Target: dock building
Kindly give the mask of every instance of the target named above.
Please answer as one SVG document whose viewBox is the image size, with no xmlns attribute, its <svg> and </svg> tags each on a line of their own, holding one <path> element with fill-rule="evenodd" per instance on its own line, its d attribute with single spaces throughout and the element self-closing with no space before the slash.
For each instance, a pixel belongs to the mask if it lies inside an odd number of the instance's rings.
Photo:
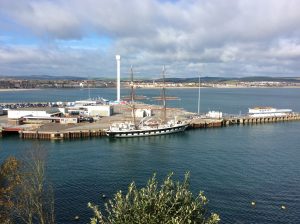
<svg viewBox="0 0 300 224">
<path fill-rule="evenodd" d="M 104 100 L 83 100 L 79 101 L 76 101 L 72 104 L 66 107 L 68 113 L 71 114 L 83 116 L 102 116 L 100 117 L 108 116 L 112 116 L 113 112 L 113 106 L 106 104 L 108 103 Z"/>
</svg>

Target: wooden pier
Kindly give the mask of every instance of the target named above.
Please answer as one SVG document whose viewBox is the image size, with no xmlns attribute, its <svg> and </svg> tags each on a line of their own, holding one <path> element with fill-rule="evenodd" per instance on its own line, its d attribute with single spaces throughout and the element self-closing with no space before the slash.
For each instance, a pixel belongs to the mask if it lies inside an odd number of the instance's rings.
<svg viewBox="0 0 300 224">
<path fill-rule="evenodd" d="M 72 131 L 55 132 L 35 131 L 20 131 L 19 134 L 20 138 L 27 139 L 68 139 L 85 138 L 102 136 L 106 136 L 106 132 L 104 130 L 98 129 L 100 130 L 92 130 Z"/>
</svg>

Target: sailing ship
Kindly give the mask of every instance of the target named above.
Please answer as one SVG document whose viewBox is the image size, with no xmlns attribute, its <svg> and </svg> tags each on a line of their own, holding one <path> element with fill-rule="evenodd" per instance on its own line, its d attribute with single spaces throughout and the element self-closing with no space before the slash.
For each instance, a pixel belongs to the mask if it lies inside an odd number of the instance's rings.
<svg viewBox="0 0 300 224">
<path fill-rule="evenodd" d="M 112 124 L 106 132 L 106 134 L 110 137 L 123 138 L 134 137 L 151 136 L 164 135 L 173 133 L 182 132 L 188 127 L 188 123 L 185 121 L 180 121 L 175 117 L 174 119 L 167 121 L 166 112 L 167 114 L 166 101 L 168 99 L 176 99 L 173 97 L 166 97 L 165 80 L 165 69 L 163 66 L 163 76 L 162 97 L 155 97 L 156 100 L 161 100 L 163 105 L 162 110 L 162 119 L 158 120 L 151 117 L 150 118 L 146 117 L 141 120 L 137 125 L 135 115 L 136 107 L 134 101 L 136 98 L 134 92 L 133 71 L 131 67 L 131 84 L 130 82 L 131 90 L 131 96 L 130 94 L 131 101 L 130 105 L 132 113 L 132 122 L 118 123 Z"/>
</svg>

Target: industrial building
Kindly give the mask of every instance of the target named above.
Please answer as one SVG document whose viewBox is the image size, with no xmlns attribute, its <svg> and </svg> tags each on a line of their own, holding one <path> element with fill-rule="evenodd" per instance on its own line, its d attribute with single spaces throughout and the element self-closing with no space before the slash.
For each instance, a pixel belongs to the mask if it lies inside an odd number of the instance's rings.
<svg viewBox="0 0 300 224">
<path fill-rule="evenodd" d="M 70 114 L 84 116 L 92 116 L 90 117 L 99 116 L 103 117 L 106 116 L 112 116 L 113 112 L 113 107 L 110 105 L 108 105 L 106 100 L 102 99 L 100 100 L 86 100 L 76 101 L 68 106 L 66 108 L 66 112 Z"/>
<path fill-rule="evenodd" d="M 48 123 L 52 122 L 61 123 L 61 116 L 64 114 L 58 109 L 60 108 L 19 108 L 17 109 L 11 109 L 7 110 L 8 118 L 11 124 L 12 123 L 16 124 L 29 123 Z M 69 122 L 74 122 L 73 120 Z"/>
<path fill-rule="evenodd" d="M 223 115 L 222 112 L 218 111 L 209 111 L 206 115 L 207 118 L 220 119 L 224 116 Z"/>
<path fill-rule="evenodd" d="M 139 118 L 150 117 L 152 116 L 152 110 L 150 109 L 139 109 L 135 110 L 135 116 Z"/>
<path fill-rule="evenodd" d="M 13 120 L 19 119 L 25 117 L 42 117 L 46 118 L 55 117 L 60 117 L 63 113 L 57 108 L 20 108 L 16 109 L 12 109 L 8 110 L 8 119 L 15 119 Z"/>
</svg>

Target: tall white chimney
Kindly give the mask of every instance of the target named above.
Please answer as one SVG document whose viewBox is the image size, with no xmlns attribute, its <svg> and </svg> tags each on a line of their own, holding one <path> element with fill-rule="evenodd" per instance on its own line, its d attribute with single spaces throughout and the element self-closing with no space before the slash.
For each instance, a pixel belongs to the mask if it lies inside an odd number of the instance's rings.
<svg viewBox="0 0 300 224">
<path fill-rule="evenodd" d="M 117 69 L 117 102 L 120 102 L 121 101 L 120 94 L 120 57 L 121 59 L 120 55 L 116 55 Z"/>
</svg>

